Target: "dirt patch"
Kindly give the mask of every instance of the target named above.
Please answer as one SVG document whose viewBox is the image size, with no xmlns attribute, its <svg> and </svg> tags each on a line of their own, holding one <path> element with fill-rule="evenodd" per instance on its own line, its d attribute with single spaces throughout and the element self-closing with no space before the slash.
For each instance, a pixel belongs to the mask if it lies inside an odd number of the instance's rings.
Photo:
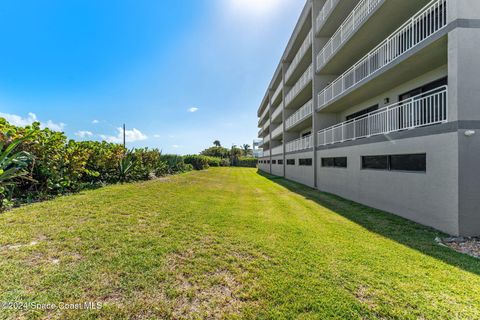
<svg viewBox="0 0 480 320">
<path fill-rule="evenodd" d="M 450 248 L 458 252 L 469 255 L 476 258 L 480 258 L 480 237 L 450 237 L 445 239 L 435 238 L 436 242 L 442 245 Z"/>
<path fill-rule="evenodd" d="M 193 274 L 189 269 L 193 260 L 199 257 L 202 252 L 197 252 L 191 248 L 180 253 L 176 253 L 169 256 L 167 260 L 167 268 L 172 275 L 175 294 L 171 299 L 172 313 L 172 317 L 176 319 L 193 319 L 197 318 L 212 319 L 217 319 L 234 316 L 239 316 L 242 310 L 247 302 L 241 299 L 239 295 L 243 287 L 241 283 L 233 272 L 228 270 L 219 268 L 212 271 L 205 270 L 205 272 Z M 238 260 L 246 257 L 242 254 L 235 254 Z"/>
<path fill-rule="evenodd" d="M 370 291 L 369 287 L 363 285 L 358 288 L 357 289 L 354 294 L 355 294 L 356 299 L 361 303 L 367 306 L 372 309 L 377 307 L 377 306 L 373 300 L 373 296 Z"/>
</svg>

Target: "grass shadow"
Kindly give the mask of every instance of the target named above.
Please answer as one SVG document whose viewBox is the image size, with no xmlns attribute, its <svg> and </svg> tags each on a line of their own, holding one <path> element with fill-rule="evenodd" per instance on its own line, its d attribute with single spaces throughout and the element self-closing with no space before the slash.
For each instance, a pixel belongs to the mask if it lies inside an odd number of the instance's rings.
<svg viewBox="0 0 480 320">
<path fill-rule="evenodd" d="M 374 233 L 381 235 L 446 263 L 477 275 L 480 275 L 480 260 L 439 245 L 435 240 L 436 237 L 447 238 L 446 234 L 432 228 L 424 226 L 396 215 L 360 204 L 340 197 L 332 194 L 324 193 L 309 187 L 284 178 L 271 175 L 258 170 L 258 174 L 285 188 L 302 196 L 342 216 Z"/>
</svg>

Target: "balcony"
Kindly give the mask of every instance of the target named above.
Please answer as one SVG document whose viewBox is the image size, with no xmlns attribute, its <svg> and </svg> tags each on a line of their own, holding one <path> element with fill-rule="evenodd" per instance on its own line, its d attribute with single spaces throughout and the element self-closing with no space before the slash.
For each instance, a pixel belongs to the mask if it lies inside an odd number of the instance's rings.
<svg viewBox="0 0 480 320">
<path fill-rule="evenodd" d="M 273 121 L 282 116 L 283 106 L 281 103 L 272 113 L 271 117 L 272 121 Z"/>
<path fill-rule="evenodd" d="M 293 127 L 304 120 L 311 116 L 313 112 L 313 103 L 311 99 L 309 102 L 308 102 L 298 110 L 286 120 L 285 125 L 286 123 L 286 128 L 287 130 Z"/>
<path fill-rule="evenodd" d="M 283 88 L 283 84 L 281 82 L 278 87 L 274 93 L 272 97 L 272 103 L 278 101 L 276 100 L 280 97 L 279 96 L 282 92 Z"/>
<path fill-rule="evenodd" d="M 271 152 L 270 150 L 264 150 L 263 153 L 263 157 L 267 157 L 270 156 Z"/>
<path fill-rule="evenodd" d="M 272 137 L 272 139 L 282 135 L 283 133 L 283 125 L 281 124 L 279 125 L 273 130 L 271 135 Z"/>
<path fill-rule="evenodd" d="M 316 33 L 320 32 L 320 30 L 324 24 L 326 20 L 327 19 L 334 8 L 339 2 L 339 0 L 327 0 L 316 18 Z"/>
<path fill-rule="evenodd" d="M 446 10 L 447 0 L 434 0 L 398 29 L 363 58 L 318 94 L 318 108 L 322 107 L 351 88 L 393 62 L 398 58 L 423 42 L 444 28 L 447 24 L 447 14 Z"/>
<path fill-rule="evenodd" d="M 262 137 L 263 131 L 264 131 L 263 127 L 259 130 L 258 135 L 258 137 Z"/>
<path fill-rule="evenodd" d="M 321 70 L 322 68 L 338 50 L 368 18 L 372 12 L 376 10 L 385 0 L 362 0 L 354 9 L 327 43 L 317 56 L 317 72 Z"/>
<path fill-rule="evenodd" d="M 271 121 L 269 118 L 263 126 L 263 129 L 265 133 L 268 133 L 269 131 L 270 126 L 271 122 Z"/>
<path fill-rule="evenodd" d="M 287 82 L 288 81 L 299 64 L 302 59 L 311 47 L 313 38 L 313 34 L 312 31 L 310 31 L 301 46 L 291 63 L 285 74 L 285 78 Z"/>
<path fill-rule="evenodd" d="M 283 145 L 282 145 L 275 147 L 271 149 L 271 154 L 272 156 L 275 155 L 283 154 Z"/>
<path fill-rule="evenodd" d="M 303 137 L 293 141 L 287 143 L 286 146 L 286 152 L 293 152 L 305 150 L 312 148 L 313 148 L 313 137 L 314 136 L 310 135 L 309 136 Z"/>
<path fill-rule="evenodd" d="M 310 65 L 303 75 L 300 78 L 297 82 L 291 89 L 287 95 L 285 99 L 285 103 L 287 107 L 299 93 L 312 81 L 313 77 L 313 69 L 312 65 Z"/>
<path fill-rule="evenodd" d="M 269 106 L 267 106 L 263 112 L 259 119 L 259 123 L 258 121 L 259 126 L 259 128 L 264 119 L 269 113 Z"/>
<path fill-rule="evenodd" d="M 422 127 L 437 124 L 448 122 L 447 109 L 447 85 L 433 90 L 375 111 L 366 115 L 347 121 L 325 129 L 318 132 L 318 146 L 322 146 L 379 135 Z"/>
</svg>

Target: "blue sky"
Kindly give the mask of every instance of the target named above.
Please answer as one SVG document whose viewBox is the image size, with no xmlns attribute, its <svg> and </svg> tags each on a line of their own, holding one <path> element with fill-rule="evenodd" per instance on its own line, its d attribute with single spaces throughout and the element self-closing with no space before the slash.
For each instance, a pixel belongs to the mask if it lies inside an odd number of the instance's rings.
<svg viewBox="0 0 480 320">
<path fill-rule="evenodd" d="M 165 152 L 183 154 L 196 153 L 209 146 L 217 139 L 224 145 L 251 143 L 258 133 L 256 111 L 304 4 L 304 0 L 104 0 L 25 0 L 21 1 L 3 1 L 0 6 L 0 115 L 17 124 L 26 124 L 36 120 L 53 129 L 62 129 L 70 138 L 118 141 L 119 127 L 125 122 L 130 147 L 144 146 L 160 148 Z"/>
</svg>

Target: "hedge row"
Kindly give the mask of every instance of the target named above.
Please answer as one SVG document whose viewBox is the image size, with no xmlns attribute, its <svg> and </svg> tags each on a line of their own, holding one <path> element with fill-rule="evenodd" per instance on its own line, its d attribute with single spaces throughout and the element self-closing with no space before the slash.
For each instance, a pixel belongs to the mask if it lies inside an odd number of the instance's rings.
<svg viewBox="0 0 480 320">
<path fill-rule="evenodd" d="M 0 208 L 18 203 L 36 201 L 58 195 L 65 194 L 109 184 L 127 181 L 139 181 L 176 173 L 192 170 L 192 165 L 187 163 L 182 156 L 174 155 L 163 155 L 159 150 L 146 148 L 129 151 L 117 144 L 93 141 L 77 142 L 69 139 L 62 133 L 40 128 L 38 123 L 25 127 L 18 127 L 11 125 L 4 119 L 0 117 L 0 141 L 5 144 L 5 148 L 13 141 L 24 139 L 21 144 L 17 147 L 18 151 L 25 151 L 33 156 L 27 168 L 30 179 L 17 179 L 15 184 L 0 188 Z M 129 161 L 128 170 L 120 170 L 121 162 Z"/>
</svg>

